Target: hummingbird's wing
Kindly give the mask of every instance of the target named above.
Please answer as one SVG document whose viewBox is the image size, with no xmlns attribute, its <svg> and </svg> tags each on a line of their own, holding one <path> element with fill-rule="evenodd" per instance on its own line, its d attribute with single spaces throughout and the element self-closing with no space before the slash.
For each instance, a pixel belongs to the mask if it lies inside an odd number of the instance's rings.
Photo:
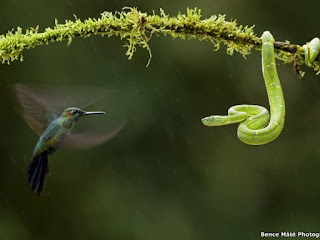
<svg viewBox="0 0 320 240">
<path fill-rule="evenodd" d="M 31 89 L 26 86 L 22 84 L 15 84 L 15 91 L 18 99 L 20 103 L 22 109 L 20 111 L 21 114 L 31 129 L 32 129 L 40 136 L 50 124 L 54 120 L 58 117 L 55 114 L 51 112 L 47 105 L 42 102 L 32 91 Z"/>
<path fill-rule="evenodd" d="M 109 140 L 113 137 L 122 129 L 125 124 L 125 122 L 121 123 L 123 124 L 117 126 L 110 130 L 104 132 L 96 133 L 91 133 L 87 132 L 83 133 L 71 133 L 67 138 L 61 145 L 62 148 L 83 149 L 90 148 L 100 144 Z"/>
</svg>

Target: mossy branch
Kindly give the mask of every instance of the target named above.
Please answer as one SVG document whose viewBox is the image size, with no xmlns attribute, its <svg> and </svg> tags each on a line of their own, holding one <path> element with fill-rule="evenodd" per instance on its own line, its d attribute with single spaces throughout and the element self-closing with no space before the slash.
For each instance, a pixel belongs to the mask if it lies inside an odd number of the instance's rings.
<svg viewBox="0 0 320 240">
<path fill-rule="evenodd" d="M 47 27 L 42 33 L 38 32 L 39 27 L 26 29 L 25 34 L 19 26 L 16 31 L 11 31 L 4 35 L 0 35 L 0 62 L 9 64 L 12 61 L 19 59 L 22 61 L 23 57 L 22 53 L 24 49 L 29 49 L 41 45 L 59 41 L 68 40 L 68 46 L 75 37 L 88 37 L 92 35 L 111 36 L 118 36 L 122 39 L 127 39 L 126 47 L 128 48 L 126 54 L 130 60 L 136 50 L 136 46 L 140 46 L 148 50 L 151 58 L 151 52 L 148 43 L 152 35 L 170 35 L 174 38 L 186 39 L 187 38 L 195 38 L 212 42 L 217 51 L 222 43 L 227 46 L 227 53 L 232 55 L 235 50 L 244 56 L 249 55 L 252 49 L 261 50 L 261 39 L 254 34 L 253 27 L 237 25 L 236 21 L 226 21 L 224 15 L 214 15 L 206 19 L 201 19 L 201 11 L 198 9 L 188 9 L 186 14 L 179 14 L 175 17 L 170 17 L 160 8 L 160 15 L 143 13 L 134 8 L 126 8 L 121 12 L 112 13 L 108 12 L 102 13 L 100 18 L 92 18 L 82 21 L 75 16 L 75 21 L 66 20 L 64 24 L 59 24 L 56 19 L 54 28 Z M 276 57 L 286 63 L 293 63 L 298 73 L 299 67 L 305 63 L 304 58 L 304 52 L 301 46 L 289 43 L 290 42 L 275 42 Z M 312 65 L 315 71 L 319 72 L 320 68 L 320 63 L 318 59 Z"/>
</svg>

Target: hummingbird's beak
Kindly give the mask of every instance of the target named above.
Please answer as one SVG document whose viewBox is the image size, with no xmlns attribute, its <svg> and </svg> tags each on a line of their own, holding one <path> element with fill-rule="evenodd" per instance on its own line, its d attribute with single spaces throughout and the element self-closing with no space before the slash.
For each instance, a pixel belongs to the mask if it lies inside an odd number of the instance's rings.
<svg viewBox="0 0 320 240">
<path fill-rule="evenodd" d="M 85 115 L 98 114 L 105 114 L 105 112 L 101 111 L 96 111 L 92 112 L 85 112 L 84 116 Z"/>
</svg>

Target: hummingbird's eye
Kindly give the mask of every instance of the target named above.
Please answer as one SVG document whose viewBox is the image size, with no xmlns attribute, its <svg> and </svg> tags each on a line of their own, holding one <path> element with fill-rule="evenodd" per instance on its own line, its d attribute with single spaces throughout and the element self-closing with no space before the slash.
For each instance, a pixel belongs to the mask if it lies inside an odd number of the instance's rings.
<svg viewBox="0 0 320 240">
<path fill-rule="evenodd" d="M 71 113 L 73 114 L 77 114 L 79 112 L 76 110 L 72 110 Z"/>
</svg>

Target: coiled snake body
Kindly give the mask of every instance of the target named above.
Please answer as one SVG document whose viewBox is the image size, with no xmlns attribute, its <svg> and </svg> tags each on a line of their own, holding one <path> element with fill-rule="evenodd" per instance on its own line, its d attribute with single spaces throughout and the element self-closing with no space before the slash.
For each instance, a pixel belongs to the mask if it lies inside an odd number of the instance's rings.
<svg viewBox="0 0 320 240">
<path fill-rule="evenodd" d="M 274 39 L 269 31 L 265 31 L 262 36 L 262 63 L 263 75 L 268 95 L 271 116 L 266 108 L 256 105 L 237 105 L 229 108 L 227 116 L 223 116 L 215 115 L 203 118 L 202 121 L 205 126 L 220 126 L 229 124 L 240 123 L 237 131 L 239 139 L 246 144 L 255 145 L 260 145 L 268 143 L 276 139 L 280 134 L 283 128 L 285 120 L 285 103 L 281 86 L 276 67 L 274 51 Z"/>
</svg>

